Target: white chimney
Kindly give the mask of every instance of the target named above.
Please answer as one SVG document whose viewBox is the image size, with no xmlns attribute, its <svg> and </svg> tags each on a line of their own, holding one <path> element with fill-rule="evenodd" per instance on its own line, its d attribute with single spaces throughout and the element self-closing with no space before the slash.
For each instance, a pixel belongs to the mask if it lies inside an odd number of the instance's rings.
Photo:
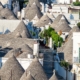
<svg viewBox="0 0 80 80">
<path fill-rule="evenodd" d="M 28 54 L 27 57 L 29 59 L 33 59 L 33 55 L 32 54 Z"/>
<path fill-rule="evenodd" d="M 44 15 L 45 10 L 44 5 L 44 3 L 40 3 L 42 6 L 42 11 L 41 11 Z"/>
<path fill-rule="evenodd" d="M 17 13 L 17 14 L 18 19 L 21 15 L 19 10 Z"/>
<path fill-rule="evenodd" d="M 53 46 L 53 42 L 51 37 L 50 37 L 49 42 L 49 46 L 52 50 Z"/>
<path fill-rule="evenodd" d="M 21 12 L 21 19 L 25 17 L 25 9 L 23 8 Z"/>
<path fill-rule="evenodd" d="M 39 52 L 39 43 L 37 42 L 34 43 L 33 55 L 38 56 Z"/>
<path fill-rule="evenodd" d="M 49 25 L 45 25 L 45 29 L 49 29 Z"/>
</svg>

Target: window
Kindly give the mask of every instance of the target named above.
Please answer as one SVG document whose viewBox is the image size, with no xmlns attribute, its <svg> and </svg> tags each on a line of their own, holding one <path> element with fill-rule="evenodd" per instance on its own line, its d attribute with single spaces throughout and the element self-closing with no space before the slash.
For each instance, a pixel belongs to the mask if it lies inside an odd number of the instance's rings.
<svg viewBox="0 0 80 80">
<path fill-rule="evenodd" d="M 78 57 L 74 57 L 74 63 L 78 63 Z"/>
<path fill-rule="evenodd" d="M 74 17 L 71 13 L 70 15 L 70 19 L 73 20 L 74 20 Z"/>
</svg>

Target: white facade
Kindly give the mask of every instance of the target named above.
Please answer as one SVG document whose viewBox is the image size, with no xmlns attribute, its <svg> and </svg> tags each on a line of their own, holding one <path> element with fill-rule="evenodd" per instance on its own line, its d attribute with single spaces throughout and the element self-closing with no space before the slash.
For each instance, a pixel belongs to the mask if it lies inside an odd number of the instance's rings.
<svg viewBox="0 0 80 80">
<path fill-rule="evenodd" d="M 28 68 L 33 59 L 23 58 L 24 59 L 20 58 L 17 58 L 17 59 L 25 71 L 27 68 Z M 0 69 L 4 63 L 9 59 L 7 58 L 0 58 Z M 43 59 L 39 59 L 39 61 L 43 67 Z"/>
<path fill-rule="evenodd" d="M 70 0 L 58 0 L 58 3 L 63 4 L 70 4 Z"/>
<path fill-rule="evenodd" d="M 80 33 L 78 32 L 74 32 L 73 35 L 73 63 L 80 63 Z"/>
<path fill-rule="evenodd" d="M 8 4 L 6 3 L 10 0 L 0 0 L 0 1 L 3 5 Z"/>
<path fill-rule="evenodd" d="M 70 6 L 66 5 L 60 5 L 62 4 L 58 5 L 59 4 L 54 5 L 52 2 L 51 6 L 52 4 L 52 8 L 48 10 L 50 12 L 54 14 L 55 13 L 68 13 L 68 7 Z"/>
<path fill-rule="evenodd" d="M 63 4 L 70 4 L 71 2 L 75 2 L 77 0 L 50 0 L 54 3 Z M 49 0 L 46 1 L 49 2 Z M 80 1 L 80 0 L 79 0 L 79 1 Z"/>
<path fill-rule="evenodd" d="M 76 80 L 80 80 L 80 32 L 74 32 L 73 35 L 73 70 L 76 75 Z"/>
<path fill-rule="evenodd" d="M 76 80 L 80 80 L 80 32 L 74 32 L 73 35 L 73 68 L 74 72 L 76 75 Z"/>
<path fill-rule="evenodd" d="M 9 30 L 11 32 L 15 30 L 19 24 L 21 20 L 8 20 L 4 19 L 6 20 L 0 20 L 0 34 L 5 33 L 6 30 Z M 29 24 L 28 23 L 28 21 L 26 20 L 24 20 L 25 25 Z"/>
<path fill-rule="evenodd" d="M 68 13 L 68 7 L 62 6 L 53 6 L 52 11 L 53 13 L 57 12 L 55 13 Z"/>
</svg>

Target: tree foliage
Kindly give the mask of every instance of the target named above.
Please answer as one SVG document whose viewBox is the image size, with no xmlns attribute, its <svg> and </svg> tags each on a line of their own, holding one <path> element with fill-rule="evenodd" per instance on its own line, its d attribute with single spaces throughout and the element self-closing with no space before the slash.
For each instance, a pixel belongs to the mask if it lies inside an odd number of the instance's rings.
<svg viewBox="0 0 80 80">
<path fill-rule="evenodd" d="M 66 69 L 69 69 L 69 63 L 63 60 L 60 62 L 60 65 Z"/>
<path fill-rule="evenodd" d="M 36 35 L 36 33 L 32 31 L 30 31 L 31 35 L 34 36 Z"/>
<path fill-rule="evenodd" d="M 73 2 L 73 5 L 76 6 L 80 6 L 80 4 L 79 0 L 75 1 L 77 2 Z"/>
<path fill-rule="evenodd" d="M 80 22 L 78 23 L 77 24 L 77 25 L 80 30 Z"/>
<path fill-rule="evenodd" d="M 48 40 L 51 36 L 52 38 L 52 39 L 56 47 L 61 46 L 61 45 L 63 41 L 63 39 L 56 33 L 58 32 L 54 32 L 56 31 L 52 28 L 50 26 L 49 28 L 44 30 L 44 31 L 41 32 L 39 36 L 41 37 L 39 38 L 44 38 L 45 37 L 47 44 L 48 42 Z"/>
</svg>

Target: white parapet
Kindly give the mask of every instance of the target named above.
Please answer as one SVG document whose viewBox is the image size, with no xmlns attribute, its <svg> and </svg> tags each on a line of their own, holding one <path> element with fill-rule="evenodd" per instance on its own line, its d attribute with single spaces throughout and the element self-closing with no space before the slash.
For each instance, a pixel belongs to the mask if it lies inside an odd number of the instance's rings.
<svg viewBox="0 0 80 80">
<path fill-rule="evenodd" d="M 39 52 L 39 43 L 36 42 L 34 45 L 33 54 L 37 56 L 38 56 Z"/>
<path fill-rule="evenodd" d="M 50 37 L 49 42 L 49 46 L 52 50 L 53 46 L 53 42 L 51 37 Z"/>
<path fill-rule="evenodd" d="M 25 8 L 23 8 L 21 12 L 21 19 L 25 17 Z"/>
<path fill-rule="evenodd" d="M 17 12 L 17 17 L 19 18 L 21 15 L 20 11 Z"/>
</svg>

